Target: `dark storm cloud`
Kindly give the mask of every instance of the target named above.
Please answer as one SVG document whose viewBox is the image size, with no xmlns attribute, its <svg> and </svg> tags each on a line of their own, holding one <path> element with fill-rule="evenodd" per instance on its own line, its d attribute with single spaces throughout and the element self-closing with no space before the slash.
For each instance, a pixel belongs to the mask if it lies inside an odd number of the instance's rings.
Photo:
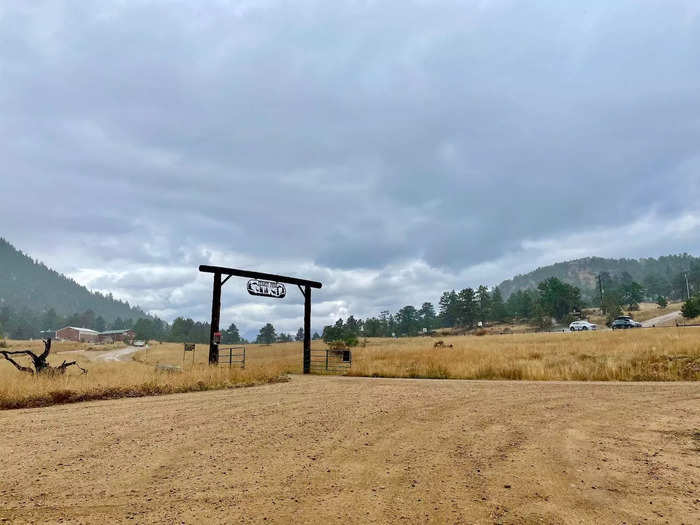
<svg viewBox="0 0 700 525">
<path fill-rule="evenodd" d="M 167 317 L 205 314 L 207 287 L 203 278 L 182 276 L 202 262 L 311 275 L 334 284 L 323 291 L 330 317 L 349 310 L 363 314 L 435 297 L 439 288 L 491 283 L 567 255 L 645 256 L 697 249 L 700 236 L 696 229 L 700 191 L 700 11 L 695 1 L 539 3 L 500 0 L 471 2 L 260 2 L 232 3 L 86 2 L 6 3 L 0 8 L 0 178 L 2 234 L 27 251 L 96 288 L 108 289 Z M 260 309 L 250 311 L 252 318 L 289 313 Z M 245 308 L 247 296 L 237 295 L 231 299 Z M 620 236 L 614 245 L 601 241 L 612 234 Z M 396 282 L 387 280 L 390 273 L 404 276 Z"/>
</svg>

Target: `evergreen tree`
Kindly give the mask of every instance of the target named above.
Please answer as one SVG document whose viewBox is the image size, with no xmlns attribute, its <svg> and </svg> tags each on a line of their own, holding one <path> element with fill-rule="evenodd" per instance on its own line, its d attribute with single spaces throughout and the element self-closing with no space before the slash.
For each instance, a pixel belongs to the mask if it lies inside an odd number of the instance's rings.
<svg viewBox="0 0 700 525">
<path fill-rule="evenodd" d="M 424 302 L 421 307 L 418 313 L 419 321 L 421 328 L 425 328 L 430 333 L 436 326 L 436 316 L 435 309 L 432 303 L 428 302 Z"/>
<path fill-rule="evenodd" d="M 282 332 L 278 335 L 277 340 L 277 342 L 284 343 L 291 342 L 292 338 L 290 334 L 283 332 Z"/>
<path fill-rule="evenodd" d="M 359 334 L 360 323 L 353 317 L 355 316 L 350 315 L 345 323 L 343 331 L 343 337 L 353 336 L 357 337 Z"/>
<path fill-rule="evenodd" d="M 439 301 L 439 317 L 441 322 L 441 326 L 446 327 L 452 327 L 456 326 L 459 320 L 460 312 L 460 307 L 458 295 L 453 289 L 452 291 L 443 293 Z"/>
<path fill-rule="evenodd" d="M 232 322 L 227 329 L 222 332 L 222 342 L 225 344 L 241 344 L 241 339 L 239 331 L 236 325 Z"/>
<path fill-rule="evenodd" d="M 457 321 L 459 325 L 463 327 L 472 328 L 476 323 L 478 313 L 478 309 L 476 303 L 476 294 L 472 288 L 465 288 L 459 292 L 458 297 L 458 304 L 457 302 L 458 310 Z"/>
<path fill-rule="evenodd" d="M 269 345 L 275 342 L 277 335 L 275 329 L 271 323 L 266 323 L 260 330 L 258 335 L 256 339 L 256 343 L 261 344 Z"/>
<path fill-rule="evenodd" d="M 482 285 L 477 288 L 476 294 L 476 299 L 478 307 L 478 320 L 484 322 L 490 319 L 491 313 L 491 297 L 486 286 Z"/>
<path fill-rule="evenodd" d="M 681 312 L 684 318 L 688 319 L 692 319 L 696 317 L 700 316 L 700 296 L 696 296 L 690 298 L 684 302 L 681 308 Z"/>
<path fill-rule="evenodd" d="M 418 313 L 415 307 L 408 305 L 400 309 L 396 315 L 397 329 L 399 334 L 402 335 L 415 336 L 418 332 L 419 329 L 418 324 Z"/>
<path fill-rule="evenodd" d="M 94 329 L 99 332 L 103 332 L 106 331 L 107 324 L 105 320 L 102 316 L 97 316 L 95 319 L 94 325 Z"/>
<path fill-rule="evenodd" d="M 538 284 L 538 304 L 544 313 L 559 320 L 563 320 L 567 315 L 575 309 L 580 309 L 582 301 L 579 289 L 563 282 L 556 277 L 552 277 Z"/>
<path fill-rule="evenodd" d="M 297 332 L 295 338 L 295 340 L 299 342 L 304 340 L 304 331 L 303 327 L 300 327 Z M 315 334 L 313 335 L 317 335 L 319 334 Z"/>
<path fill-rule="evenodd" d="M 493 292 L 491 296 L 491 313 L 490 320 L 498 322 L 505 322 L 508 316 L 508 314 L 499 288 L 497 286 Z"/>
</svg>

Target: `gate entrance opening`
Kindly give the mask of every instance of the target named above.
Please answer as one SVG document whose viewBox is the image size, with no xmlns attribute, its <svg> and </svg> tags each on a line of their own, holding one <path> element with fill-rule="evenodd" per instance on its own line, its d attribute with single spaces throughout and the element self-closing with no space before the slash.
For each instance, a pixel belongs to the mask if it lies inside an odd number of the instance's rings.
<svg viewBox="0 0 700 525">
<path fill-rule="evenodd" d="M 221 287 L 233 276 L 242 277 L 265 282 L 248 283 L 248 288 L 250 295 L 262 295 L 272 297 L 284 297 L 285 293 L 284 286 L 275 288 L 274 283 L 284 283 L 297 286 L 304 297 L 304 329 L 303 352 L 303 374 L 309 374 L 311 370 L 311 288 L 322 288 L 322 283 L 313 281 L 278 275 L 216 266 L 200 265 L 198 271 L 213 274 L 213 289 L 211 327 L 209 353 L 209 365 L 216 365 L 219 360 L 218 342 L 221 302 Z"/>
</svg>

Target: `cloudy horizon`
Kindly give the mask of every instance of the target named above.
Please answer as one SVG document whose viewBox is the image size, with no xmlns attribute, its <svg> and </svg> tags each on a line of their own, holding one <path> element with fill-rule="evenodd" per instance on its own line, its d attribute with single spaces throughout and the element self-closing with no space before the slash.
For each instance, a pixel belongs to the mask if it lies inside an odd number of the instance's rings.
<svg viewBox="0 0 700 525">
<path fill-rule="evenodd" d="M 0 6 L 0 151 L 1 238 L 93 290 L 108 292 L 167 320 L 179 315 L 208 320 L 212 276 L 198 274 L 198 264 L 215 264 L 320 280 L 324 287 L 314 293 L 312 326 L 316 329 L 350 313 L 362 317 L 438 299 L 442 290 L 497 283 L 547 264 L 580 257 L 651 257 L 686 252 L 697 255 L 700 237 L 700 6 L 691 0 L 595 2 L 571 6 L 557 2 L 529 3 L 507 0 L 383 2 L 214 1 L 206 7 L 186 2 L 9 2 Z M 232 279 L 223 290 L 222 326 L 233 321 L 248 335 L 268 321 L 287 333 L 302 325 L 302 296 L 291 289 L 283 302 L 247 296 L 244 281 Z"/>
</svg>

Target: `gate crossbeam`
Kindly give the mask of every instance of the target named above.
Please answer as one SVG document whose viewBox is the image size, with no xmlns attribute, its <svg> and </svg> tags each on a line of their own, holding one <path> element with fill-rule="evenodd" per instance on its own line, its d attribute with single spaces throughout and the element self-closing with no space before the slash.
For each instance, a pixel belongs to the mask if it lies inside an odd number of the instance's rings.
<svg viewBox="0 0 700 525">
<path fill-rule="evenodd" d="M 212 304 L 212 312 L 210 336 L 209 363 L 214 365 L 218 360 L 218 344 L 214 342 L 214 334 L 219 331 L 221 300 L 221 287 L 232 276 L 245 277 L 253 279 L 269 280 L 298 286 L 304 297 L 304 329 L 303 372 L 306 374 L 310 373 L 311 361 L 311 336 L 310 332 L 311 308 L 311 288 L 322 288 L 322 283 L 293 277 L 217 266 L 199 265 L 199 272 L 214 273 Z M 223 275 L 227 277 L 222 280 Z"/>
</svg>

